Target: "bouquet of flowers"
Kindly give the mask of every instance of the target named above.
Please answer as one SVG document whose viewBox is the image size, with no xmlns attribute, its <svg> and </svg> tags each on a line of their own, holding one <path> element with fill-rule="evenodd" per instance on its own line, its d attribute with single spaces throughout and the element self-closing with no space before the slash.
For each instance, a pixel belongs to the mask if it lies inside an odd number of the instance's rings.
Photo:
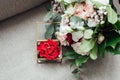
<svg viewBox="0 0 120 80">
<path fill-rule="evenodd" d="M 120 23 L 119 16 L 116 12 L 116 8 L 114 7 L 113 0 L 55 0 L 53 1 L 52 2 L 52 6 L 48 6 L 48 9 L 49 11 L 45 17 L 44 20 L 51 23 L 47 29 L 45 36 L 48 40 L 50 38 L 52 39 L 57 38 L 64 47 L 65 45 L 68 49 L 69 48 L 67 52 L 65 54 L 64 52 L 64 57 L 68 59 L 72 59 L 74 61 L 70 64 L 72 65 L 76 65 L 77 67 L 73 72 L 73 73 L 77 73 L 79 72 L 79 68 L 90 59 L 95 60 L 99 57 L 104 57 L 105 52 L 113 54 L 113 55 L 120 54 Z"/>
</svg>

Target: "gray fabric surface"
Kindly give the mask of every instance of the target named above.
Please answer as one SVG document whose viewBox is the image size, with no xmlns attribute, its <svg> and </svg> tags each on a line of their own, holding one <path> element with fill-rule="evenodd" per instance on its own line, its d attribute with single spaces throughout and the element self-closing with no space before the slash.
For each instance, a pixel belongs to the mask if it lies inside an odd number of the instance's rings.
<svg viewBox="0 0 120 80">
<path fill-rule="evenodd" d="M 63 64 L 38 64 L 36 63 L 35 38 L 35 33 L 36 21 L 42 21 L 44 16 L 46 12 L 43 6 L 42 6 L 28 12 L 12 18 L 3 22 L 0 23 L 0 80 L 76 80 L 71 73 L 71 70 L 69 66 L 69 62 L 65 61 L 64 60 Z M 84 65 L 83 70 L 81 74 L 81 79 L 79 80 L 120 80 L 120 56 L 113 56 L 109 54 L 107 54 L 104 59 L 99 59 L 96 61 L 90 61 L 86 64 Z M 45 29 L 44 27 L 41 27 L 41 35 L 44 33 Z"/>
<path fill-rule="evenodd" d="M 22 12 L 34 7 L 41 4 L 42 3 L 46 1 L 47 0 L 0 0 L 0 21 L 7 18 Z"/>
</svg>

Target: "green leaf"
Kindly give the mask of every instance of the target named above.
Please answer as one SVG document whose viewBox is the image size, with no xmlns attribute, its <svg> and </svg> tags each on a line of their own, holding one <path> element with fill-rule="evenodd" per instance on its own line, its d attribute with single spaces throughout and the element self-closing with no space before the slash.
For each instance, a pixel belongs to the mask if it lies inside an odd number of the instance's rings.
<svg viewBox="0 0 120 80">
<path fill-rule="evenodd" d="M 81 52 L 89 52 L 94 46 L 96 42 L 96 39 L 84 40 L 86 39 L 84 39 L 81 44 L 80 49 Z"/>
<path fill-rule="evenodd" d="M 104 57 L 106 45 L 106 41 L 102 42 L 102 43 L 98 45 L 98 51 L 100 52 L 98 52 L 100 56 L 100 57 Z"/>
<path fill-rule="evenodd" d="M 44 18 L 44 21 L 48 21 L 52 18 L 53 14 L 53 12 L 51 11 L 49 12 L 48 12 Z"/>
<path fill-rule="evenodd" d="M 110 47 L 109 46 L 113 48 L 115 48 L 118 42 L 119 44 L 120 40 L 120 34 L 114 31 L 110 33 L 109 32 L 108 37 L 106 43 L 106 47 Z"/>
<path fill-rule="evenodd" d="M 107 8 L 108 16 L 107 14 L 108 20 L 108 22 L 112 23 L 110 24 L 115 24 L 116 23 L 118 18 L 117 17 L 117 13 L 112 9 L 110 5 L 108 5 Z"/>
<path fill-rule="evenodd" d="M 46 10 L 49 11 L 52 9 L 52 6 L 50 1 L 48 1 L 45 5 Z"/>
<path fill-rule="evenodd" d="M 83 63 L 86 63 L 89 58 L 88 56 L 83 56 L 79 57 L 79 58 L 75 60 L 76 66 L 80 67 L 80 65 L 81 67 Z"/>
<path fill-rule="evenodd" d="M 115 24 L 116 29 L 119 30 L 120 30 L 120 21 L 118 20 Z"/>
<path fill-rule="evenodd" d="M 71 68 L 75 65 L 75 61 L 70 64 L 70 68 Z"/>
<path fill-rule="evenodd" d="M 72 73 L 74 74 L 79 72 L 79 69 L 77 68 L 73 70 Z"/>
<path fill-rule="evenodd" d="M 84 21 L 82 19 L 76 16 L 72 16 L 70 19 L 70 21 L 77 24 L 78 23 Z"/>
<path fill-rule="evenodd" d="M 53 22 L 60 22 L 61 20 L 61 15 L 57 13 L 55 14 L 54 12 L 54 17 L 53 15 L 51 20 L 53 20 Z"/>
<path fill-rule="evenodd" d="M 81 2 L 80 3 L 85 1 L 87 0 L 77 0 L 77 2 Z"/>
<path fill-rule="evenodd" d="M 45 37 L 47 39 L 51 39 L 54 32 L 54 25 L 50 24 L 52 25 L 48 25 L 46 30 Z"/>
<path fill-rule="evenodd" d="M 106 50 L 110 53 L 114 55 L 120 54 L 120 43 L 118 43 L 115 48 L 114 50 L 112 47 L 107 47 Z"/>
<path fill-rule="evenodd" d="M 79 55 L 73 50 L 68 50 L 67 52 L 63 54 L 63 58 L 64 57 L 67 59 L 76 59 Z"/>
<path fill-rule="evenodd" d="M 106 5 L 99 3 L 101 2 L 90 0 L 95 6 L 97 8 L 102 7 L 100 6 L 104 6 Z"/>
<path fill-rule="evenodd" d="M 98 59 L 97 58 L 98 49 L 98 45 L 96 44 L 92 50 L 90 52 L 90 58 L 94 60 Z"/>
</svg>

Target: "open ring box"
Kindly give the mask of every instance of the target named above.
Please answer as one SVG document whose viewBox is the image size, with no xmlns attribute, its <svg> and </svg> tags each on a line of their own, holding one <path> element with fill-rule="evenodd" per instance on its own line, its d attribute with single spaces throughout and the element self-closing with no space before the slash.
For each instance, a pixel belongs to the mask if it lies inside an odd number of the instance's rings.
<svg viewBox="0 0 120 80">
<path fill-rule="evenodd" d="M 45 30 L 45 25 L 49 24 L 47 23 L 45 23 L 37 22 L 36 35 L 36 47 L 37 59 L 37 63 L 61 63 L 62 61 L 62 47 L 59 41 L 55 39 L 49 39 L 51 40 L 58 43 L 59 51 L 59 55 L 54 59 L 50 59 L 49 61 L 46 57 L 42 57 L 40 56 L 41 54 L 39 50 L 38 51 L 38 46 L 43 43 L 45 43 L 49 40 L 44 38 Z M 53 53 L 52 55 L 54 56 Z M 53 52 L 54 52 L 54 51 L 53 50 Z"/>
</svg>

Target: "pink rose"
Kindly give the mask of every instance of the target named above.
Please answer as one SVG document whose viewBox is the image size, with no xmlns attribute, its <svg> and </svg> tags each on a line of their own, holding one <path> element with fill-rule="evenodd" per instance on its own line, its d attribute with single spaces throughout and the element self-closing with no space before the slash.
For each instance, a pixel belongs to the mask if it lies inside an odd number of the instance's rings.
<svg viewBox="0 0 120 80">
<path fill-rule="evenodd" d="M 74 16 L 77 16 L 86 20 L 89 19 L 87 18 L 91 16 L 90 15 L 94 12 L 94 8 L 92 4 L 88 4 L 84 2 L 83 3 L 79 4 L 81 3 L 76 3 L 74 8 L 75 8 Z"/>
</svg>

